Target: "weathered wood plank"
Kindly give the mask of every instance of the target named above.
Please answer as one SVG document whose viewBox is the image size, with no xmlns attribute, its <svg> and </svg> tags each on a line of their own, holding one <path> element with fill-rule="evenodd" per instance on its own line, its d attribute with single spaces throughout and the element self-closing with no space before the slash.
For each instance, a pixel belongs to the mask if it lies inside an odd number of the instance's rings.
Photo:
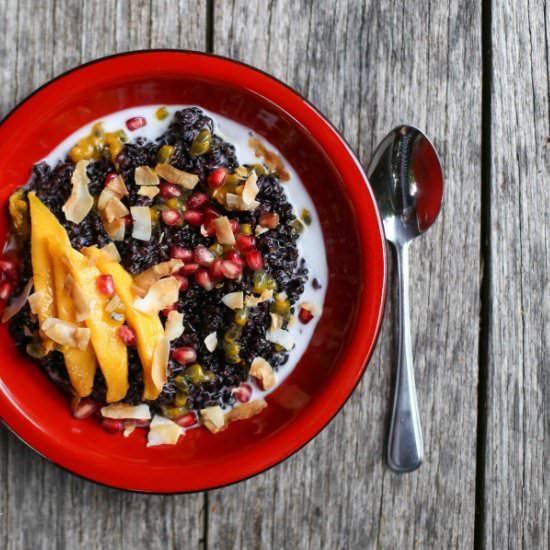
<svg viewBox="0 0 550 550">
<path fill-rule="evenodd" d="M 548 548 L 550 544 L 549 494 L 550 428 L 550 291 L 548 274 L 550 270 L 550 203 L 548 199 L 548 183 L 550 176 L 549 69 L 549 37 L 550 17 L 547 3 L 501 1 L 492 1 L 491 127 L 490 296 L 487 389 L 487 439 L 485 457 L 485 510 L 484 541 L 487 548 Z"/>
<path fill-rule="evenodd" d="M 415 355 L 427 456 L 426 464 L 415 474 L 400 476 L 390 473 L 384 465 L 384 448 L 395 345 L 392 331 L 395 322 L 393 300 L 389 303 L 381 339 L 366 376 L 342 412 L 317 439 L 289 461 L 250 481 L 209 494 L 209 544 L 216 548 L 471 548 L 474 522 L 479 266 L 481 79 L 480 10 L 476 3 L 424 2 L 401 4 L 386 2 L 352 2 L 275 1 L 270 4 L 239 0 L 215 2 L 214 27 L 214 51 L 261 67 L 296 87 L 328 115 L 366 162 L 382 134 L 403 120 L 426 128 L 440 150 L 446 176 L 445 208 L 438 223 L 413 249 L 411 272 Z"/>
<path fill-rule="evenodd" d="M 67 474 L 34 454 L 4 429 L 0 427 L 0 547 L 9 549 L 32 548 L 149 548 L 202 547 L 204 495 L 179 496 L 171 498 L 128 494 L 100 487 Z M 206 7 L 190 1 L 177 3 L 178 14 L 186 14 L 185 25 L 178 23 L 179 16 L 171 19 L 164 14 L 173 13 L 172 3 L 165 0 L 139 3 L 87 0 L 32 2 L 0 0 L 0 99 L 0 116 L 4 115 L 15 103 L 51 77 L 82 62 L 118 51 L 136 48 L 165 47 L 202 48 L 206 42 Z"/>
</svg>

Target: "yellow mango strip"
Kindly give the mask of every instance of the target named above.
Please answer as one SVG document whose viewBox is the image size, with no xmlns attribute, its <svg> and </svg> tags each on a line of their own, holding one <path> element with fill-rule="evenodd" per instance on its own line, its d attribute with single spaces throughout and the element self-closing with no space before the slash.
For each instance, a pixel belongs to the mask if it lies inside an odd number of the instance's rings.
<svg viewBox="0 0 550 550">
<path fill-rule="evenodd" d="M 133 278 L 120 264 L 102 253 L 96 246 L 83 249 L 83 253 L 94 261 L 96 265 L 102 273 L 111 275 L 115 284 L 116 292 L 126 308 L 126 316 L 127 322 L 134 332 L 136 337 L 138 352 L 144 370 L 144 400 L 155 400 L 163 389 L 154 383 L 152 374 L 153 358 L 155 349 L 164 336 L 164 330 L 158 315 L 147 315 L 135 309 L 133 303 L 137 297 L 132 290 Z"/>
<path fill-rule="evenodd" d="M 104 310 L 109 299 L 97 289 L 96 281 L 101 272 L 91 264 L 87 258 L 72 248 L 64 228 L 50 211 L 33 193 L 29 193 L 29 200 L 31 208 L 31 225 L 36 222 L 42 240 L 55 242 L 59 247 L 57 253 L 71 274 L 90 307 L 90 313 L 85 322 L 90 331 L 92 345 L 101 370 L 105 378 L 107 389 L 107 402 L 113 402 L 118 401 L 125 397 L 128 389 L 128 360 L 126 347 L 117 334 L 117 327 L 109 322 L 109 314 Z M 53 266 L 51 262 L 48 264 L 53 297 Z M 33 265 L 33 271 L 37 268 Z"/>
<path fill-rule="evenodd" d="M 85 397 L 90 395 L 93 389 L 94 378 L 97 366 L 94 350 L 90 342 L 86 350 L 63 346 L 61 350 L 63 354 L 67 371 L 73 387 L 79 397 Z M 76 317 L 75 306 L 66 283 L 69 271 L 62 259 L 64 255 L 63 246 L 59 242 L 49 241 L 49 248 L 53 265 L 55 298 L 57 309 L 57 318 L 77 325 Z"/>
<path fill-rule="evenodd" d="M 60 225 L 63 235 L 58 235 L 57 225 L 52 226 L 50 217 L 56 219 L 32 191 L 28 196 L 31 219 L 31 259 L 33 272 L 34 292 L 41 296 L 37 303 L 36 312 L 41 326 L 46 318 L 56 316 L 56 310 L 54 296 L 53 267 L 47 243 L 49 237 L 57 240 L 67 236 L 62 226 Z M 54 342 L 42 334 L 44 349 L 48 352 L 54 349 Z"/>
</svg>

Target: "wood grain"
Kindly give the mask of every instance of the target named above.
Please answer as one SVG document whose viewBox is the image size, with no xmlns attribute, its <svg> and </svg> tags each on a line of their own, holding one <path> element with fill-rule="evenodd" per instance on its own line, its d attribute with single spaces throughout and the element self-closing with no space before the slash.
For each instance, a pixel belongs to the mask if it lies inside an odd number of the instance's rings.
<svg viewBox="0 0 550 550">
<path fill-rule="evenodd" d="M 445 207 L 435 227 L 413 247 L 411 270 L 415 359 L 427 455 L 426 464 L 414 475 L 397 476 L 386 469 L 384 454 L 392 370 L 395 363 L 393 328 L 396 320 L 393 296 L 389 303 L 379 344 L 366 376 L 341 413 L 323 433 L 292 459 L 253 480 L 210 494 L 208 543 L 215 548 L 471 548 L 474 535 L 475 470 L 480 260 L 481 13 L 475 3 L 460 6 L 455 2 L 420 2 L 403 4 L 386 2 L 353 2 L 273 1 L 268 8 L 264 3 L 237 0 L 215 2 L 214 51 L 257 65 L 294 86 L 329 116 L 366 163 L 377 141 L 394 126 L 405 121 L 424 127 L 440 149 L 446 177 Z"/>
<path fill-rule="evenodd" d="M 550 284 L 550 202 L 548 198 L 548 183 L 550 179 L 549 68 L 549 36 L 550 16 L 547 3 L 503 1 L 492 1 L 492 60 L 490 90 L 491 106 L 490 271 L 490 309 L 488 333 L 487 420 L 487 437 L 485 453 L 485 509 L 484 542 L 487 548 L 550 548 L 549 500 L 550 496 Z"/>
<path fill-rule="evenodd" d="M 0 426 L 0 547 L 6 550 L 60 548 L 150 548 L 203 547 L 204 519 L 204 495 L 168 497 L 128 494 L 101 487 L 67 474 L 32 452 Z M 83 62 L 119 51 L 138 48 L 161 47 L 203 48 L 206 44 L 206 5 L 190 1 L 177 3 L 175 15 L 172 1 L 117 2 L 88 0 L 84 2 L 51 0 L 41 2 L 0 0 L 0 28 L 0 117 L 26 95 L 55 75 Z M 185 27 L 179 23 L 185 13 Z"/>
</svg>

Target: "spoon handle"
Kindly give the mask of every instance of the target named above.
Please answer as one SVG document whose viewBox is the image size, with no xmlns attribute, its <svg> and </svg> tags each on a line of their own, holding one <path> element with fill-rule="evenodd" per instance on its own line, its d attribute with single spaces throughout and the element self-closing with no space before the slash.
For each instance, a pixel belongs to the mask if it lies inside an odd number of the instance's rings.
<svg viewBox="0 0 550 550">
<path fill-rule="evenodd" d="M 409 293 L 408 243 L 395 245 L 397 258 L 399 286 L 399 342 L 398 361 L 394 393 L 394 401 L 390 429 L 388 447 L 388 463 L 391 469 L 397 472 L 410 472 L 418 468 L 423 460 L 423 444 L 414 379 L 412 349 L 410 331 Z"/>
</svg>

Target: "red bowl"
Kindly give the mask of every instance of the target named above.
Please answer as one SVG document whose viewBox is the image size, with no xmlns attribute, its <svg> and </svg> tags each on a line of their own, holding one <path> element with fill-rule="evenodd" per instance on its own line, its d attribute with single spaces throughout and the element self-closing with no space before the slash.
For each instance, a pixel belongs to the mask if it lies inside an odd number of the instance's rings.
<svg viewBox="0 0 550 550">
<path fill-rule="evenodd" d="M 79 421 L 72 418 L 66 399 L 34 363 L 17 352 L 5 326 L 0 327 L 0 345 L 4 351 L 0 367 L 0 417 L 13 432 L 43 456 L 76 474 L 106 485 L 129 490 L 165 493 L 196 491 L 217 487 L 250 477 L 282 461 L 312 439 L 339 411 L 359 381 L 373 349 L 380 326 L 385 296 L 385 249 L 382 227 L 373 196 L 362 168 L 347 144 L 326 119 L 297 93 L 265 73 L 228 59 L 197 53 L 165 50 L 136 52 L 112 56 L 84 65 L 51 81 L 26 99 L 0 125 L 0 200 L 4 208 L 11 191 L 27 181 L 32 166 L 72 132 L 96 118 L 140 104 L 196 104 L 240 122 L 275 144 L 298 172 L 314 202 L 320 218 L 328 255 L 329 279 L 324 312 L 307 351 L 289 378 L 267 399 L 269 406 L 257 417 L 233 424 L 224 432 L 215 436 L 202 429 L 189 431 L 176 447 L 145 448 L 145 433 L 126 438 L 106 434 L 94 420 Z M 0 232 L 5 236 L 8 216 L 1 216 Z"/>
</svg>

